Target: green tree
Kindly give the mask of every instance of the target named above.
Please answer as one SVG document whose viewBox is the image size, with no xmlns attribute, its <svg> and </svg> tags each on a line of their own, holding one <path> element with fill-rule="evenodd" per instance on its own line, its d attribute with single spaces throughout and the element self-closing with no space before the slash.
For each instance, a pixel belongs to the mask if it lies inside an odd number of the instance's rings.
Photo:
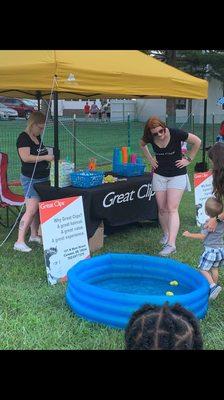
<svg viewBox="0 0 224 400">
<path fill-rule="evenodd" d="M 224 94 L 224 51 L 220 50 L 144 50 L 145 54 L 152 55 L 159 60 L 164 62 L 194 76 L 204 79 L 209 79 L 213 78 L 218 80 L 222 83 L 223 87 L 223 96 Z M 176 120 L 176 99 L 171 99 L 171 98 L 167 100 L 167 113 L 169 121 L 172 123 Z M 192 99 L 189 99 L 188 104 L 188 115 L 191 115 L 192 107 Z"/>
</svg>

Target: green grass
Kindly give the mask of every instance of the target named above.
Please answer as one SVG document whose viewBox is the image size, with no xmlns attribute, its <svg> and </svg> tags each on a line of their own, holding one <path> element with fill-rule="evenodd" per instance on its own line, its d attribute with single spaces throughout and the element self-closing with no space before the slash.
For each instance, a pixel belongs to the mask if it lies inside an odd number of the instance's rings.
<svg viewBox="0 0 224 400">
<path fill-rule="evenodd" d="M 128 126 L 127 122 L 99 123 L 101 122 L 77 122 L 75 132 L 77 143 L 73 137 L 74 133 L 73 119 L 65 118 L 59 123 L 59 139 L 60 159 L 68 158 L 73 161 L 76 146 L 76 164 L 78 168 L 87 168 L 89 158 L 96 157 L 97 161 L 97 165 L 107 164 L 107 159 L 112 160 L 113 152 L 113 148 L 117 146 L 128 146 Z M 9 180 L 18 179 L 20 171 L 20 161 L 16 149 L 16 141 L 18 136 L 26 128 L 26 120 L 21 119 L 14 121 L 0 121 L 0 151 L 6 152 L 9 156 L 9 161 L 8 176 Z M 130 143 L 132 151 L 140 155 L 139 141 L 142 136 L 144 127 L 144 122 L 130 122 Z M 54 143 L 53 124 L 51 120 L 47 124 L 44 136 L 44 144 L 52 147 Z M 207 145 L 213 143 L 213 128 L 212 124 L 207 124 Z M 202 132 L 203 126 L 199 124 L 194 124 L 194 130 L 195 134 L 202 138 Z M 192 128 L 186 124 L 178 124 L 177 127 L 192 132 Z M 218 135 L 219 124 L 214 124 L 214 138 Z"/>
<path fill-rule="evenodd" d="M 1 276 L 0 287 L 1 304 L 0 309 L 0 349 L 96 349 L 108 349 L 112 350 L 124 349 L 124 331 L 109 328 L 83 320 L 75 315 L 66 304 L 65 297 L 66 284 L 59 284 L 52 286 L 47 284 L 44 258 L 42 248 L 32 243 L 33 250 L 31 254 L 25 254 L 13 251 L 13 245 L 17 237 L 17 227 L 6 243 L 0 249 L 0 272 Z M 92 256 L 112 252 L 137 253 L 157 255 L 160 249 L 158 242 L 161 236 L 161 230 L 157 227 L 153 227 L 149 224 L 126 228 L 107 237 L 103 248 Z M 195 221 L 194 190 L 184 194 L 181 204 L 180 209 L 181 226 L 177 241 L 178 252 L 172 257 L 196 268 L 202 249 L 201 241 L 192 240 L 182 237 L 182 232 L 187 229 L 195 232 L 199 231 Z M 200 322 L 205 349 L 223 349 L 224 337 L 224 291 L 210 306 L 206 318 Z M 9 231 L 0 226 L 0 244 Z M 193 164 L 189 169 L 191 184 L 193 176 Z M 222 270 L 220 276 L 220 282 L 224 287 L 224 275 Z M 201 151 L 195 161 L 201 161 L 202 156 Z M 4 210 L 0 210 L 0 214 L 3 218 Z"/>
</svg>

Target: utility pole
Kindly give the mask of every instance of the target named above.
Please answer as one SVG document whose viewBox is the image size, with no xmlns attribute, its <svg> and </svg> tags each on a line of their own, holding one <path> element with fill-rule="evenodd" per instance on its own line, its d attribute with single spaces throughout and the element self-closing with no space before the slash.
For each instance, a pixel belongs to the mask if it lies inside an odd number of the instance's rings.
<svg viewBox="0 0 224 400">
<path fill-rule="evenodd" d="M 167 122 L 168 126 L 173 127 L 175 126 L 176 122 L 176 99 L 174 98 L 168 98 L 166 102 L 166 106 Z M 171 65 L 174 67 L 176 67 L 176 50 L 166 50 L 165 53 L 167 64 Z"/>
</svg>

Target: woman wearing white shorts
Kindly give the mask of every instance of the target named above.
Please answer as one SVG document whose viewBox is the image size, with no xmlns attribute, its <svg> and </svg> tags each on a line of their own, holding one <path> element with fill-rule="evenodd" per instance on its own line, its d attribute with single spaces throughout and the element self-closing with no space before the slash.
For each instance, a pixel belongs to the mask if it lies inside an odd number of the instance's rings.
<svg viewBox="0 0 224 400">
<path fill-rule="evenodd" d="M 146 158 L 152 166 L 154 171 L 153 176 L 152 187 L 155 192 L 158 208 L 159 221 L 163 231 L 163 236 L 160 242 L 164 246 L 159 255 L 166 256 L 176 252 L 176 239 L 179 229 L 180 223 L 178 209 L 183 194 L 185 190 L 191 190 L 186 168 L 195 157 L 200 147 L 201 141 L 197 136 L 179 129 L 169 128 L 158 117 L 154 116 L 149 119 L 146 123 L 143 136 L 140 142 L 140 146 Z M 192 145 L 189 153 L 184 155 L 181 152 L 181 142 L 183 141 Z M 156 159 L 150 154 L 147 144 L 151 143 Z"/>
</svg>

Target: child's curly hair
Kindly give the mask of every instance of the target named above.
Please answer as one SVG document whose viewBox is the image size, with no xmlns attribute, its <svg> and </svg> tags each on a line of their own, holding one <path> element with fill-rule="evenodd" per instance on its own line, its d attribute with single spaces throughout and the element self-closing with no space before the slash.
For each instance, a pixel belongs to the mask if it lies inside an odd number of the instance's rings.
<svg viewBox="0 0 224 400">
<path fill-rule="evenodd" d="M 127 350 L 203 350 L 203 343 L 198 321 L 192 313 L 178 304 L 170 306 L 166 302 L 163 306 L 145 305 L 135 312 L 132 315 L 125 332 L 125 344 Z"/>
</svg>

